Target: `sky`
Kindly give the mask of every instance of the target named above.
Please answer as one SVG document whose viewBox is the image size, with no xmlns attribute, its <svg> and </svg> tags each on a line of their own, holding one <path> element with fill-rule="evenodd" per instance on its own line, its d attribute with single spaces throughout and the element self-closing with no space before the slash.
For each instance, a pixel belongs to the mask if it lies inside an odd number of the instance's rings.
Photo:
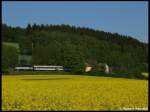
<svg viewBox="0 0 150 112">
<path fill-rule="evenodd" d="M 74 25 L 78 27 L 87 27 L 92 28 L 97 30 L 101 30 L 106 32 L 119 33 L 119 34 L 131 36 L 143 42 L 149 43 L 148 42 L 148 2 L 144 1 L 124 2 L 115 2 L 90 1 L 83 2 L 79 1 L 74 2 L 72 1 L 58 1 L 36 2 L 26 2 L 18 2 L 3 1 L 2 4 L 2 23 L 4 23 L 11 26 L 15 26 L 26 27 L 28 23 L 33 24 L 33 23 L 42 24 L 65 24 Z"/>
</svg>

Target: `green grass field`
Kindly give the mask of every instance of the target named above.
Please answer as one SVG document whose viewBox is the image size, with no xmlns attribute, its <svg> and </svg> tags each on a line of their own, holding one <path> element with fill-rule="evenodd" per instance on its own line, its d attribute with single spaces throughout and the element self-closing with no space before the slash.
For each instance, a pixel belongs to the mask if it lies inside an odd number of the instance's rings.
<svg viewBox="0 0 150 112">
<path fill-rule="evenodd" d="M 112 110 L 139 109 L 143 110 L 148 109 L 148 80 L 141 80 L 129 79 L 120 78 L 102 77 L 92 76 L 70 75 L 15 75 L 11 75 L 7 76 L 2 75 L 2 110 L 59 110 Z"/>
<path fill-rule="evenodd" d="M 19 44 L 18 43 L 8 42 L 3 42 L 3 44 L 11 46 L 16 47 L 16 48 L 19 52 Z"/>
<path fill-rule="evenodd" d="M 18 51 L 19 53 L 20 51 L 19 44 L 18 43 L 8 42 L 1 42 L 5 45 L 12 46 L 16 48 Z M 19 54 L 19 60 L 27 60 L 28 64 L 31 59 L 31 55 L 25 55 Z"/>
</svg>

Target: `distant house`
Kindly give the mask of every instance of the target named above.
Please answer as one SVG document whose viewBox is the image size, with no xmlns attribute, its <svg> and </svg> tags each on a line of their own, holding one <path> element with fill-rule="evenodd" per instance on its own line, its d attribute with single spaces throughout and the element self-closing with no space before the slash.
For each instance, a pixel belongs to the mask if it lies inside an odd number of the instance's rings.
<svg viewBox="0 0 150 112">
<path fill-rule="evenodd" d="M 86 63 L 85 66 L 86 64 L 85 71 L 86 72 L 88 72 L 92 70 L 92 66 L 90 64 Z"/>
<path fill-rule="evenodd" d="M 109 71 L 109 67 L 108 64 L 104 63 L 99 63 L 98 66 L 99 70 L 103 71 L 107 74 L 108 74 L 110 70 Z"/>
<path fill-rule="evenodd" d="M 95 67 L 98 69 L 96 70 L 103 71 L 107 74 L 110 72 L 110 68 L 109 68 L 108 64 L 104 63 L 98 63 Z M 93 67 L 93 66 L 87 63 L 84 65 L 86 65 L 85 69 L 85 73 L 86 72 L 92 71 Z"/>
<path fill-rule="evenodd" d="M 85 72 L 88 72 L 92 70 L 92 67 L 91 66 L 87 66 L 85 69 Z"/>
</svg>

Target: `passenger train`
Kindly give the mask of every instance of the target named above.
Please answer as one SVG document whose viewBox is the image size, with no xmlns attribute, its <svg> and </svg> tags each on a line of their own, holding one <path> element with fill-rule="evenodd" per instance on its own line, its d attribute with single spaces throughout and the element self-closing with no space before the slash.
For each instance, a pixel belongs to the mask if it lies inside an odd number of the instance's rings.
<svg viewBox="0 0 150 112">
<path fill-rule="evenodd" d="M 64 71 L 64 70 L 63 66 L 59 66 L 45 65 L 35 65 L 33 66 L 19 67 L 15 67 L 15 71 Z"/>
</svg>

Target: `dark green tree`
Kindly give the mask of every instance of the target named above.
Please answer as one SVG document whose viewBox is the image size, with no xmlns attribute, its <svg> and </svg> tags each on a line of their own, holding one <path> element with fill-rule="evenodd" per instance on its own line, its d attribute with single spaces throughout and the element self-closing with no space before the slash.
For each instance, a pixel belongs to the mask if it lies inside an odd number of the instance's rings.
<svg viewBox="0 0 150 112">
<path fill-rule="evenodd" d="M 80 51 L 81 49 L 72 44 L 68 41 L 67 41 L 62 44 L 64 44 L 63 49 L 63 61 L 64 67 L 69 68 L 70 68 L 72 72 L 80 73 L 84 72 L 85 68 L 85 61 L 83 53 Z"/>
<path fill-rule="evenodd" d="M 8 46 L 3 44 L 2 47 L 2 71 L 4 72 L 11 68 L 14 68 L 18 63 L 18 53 L 16 48 L 11 46 Z"/>
</svg>

